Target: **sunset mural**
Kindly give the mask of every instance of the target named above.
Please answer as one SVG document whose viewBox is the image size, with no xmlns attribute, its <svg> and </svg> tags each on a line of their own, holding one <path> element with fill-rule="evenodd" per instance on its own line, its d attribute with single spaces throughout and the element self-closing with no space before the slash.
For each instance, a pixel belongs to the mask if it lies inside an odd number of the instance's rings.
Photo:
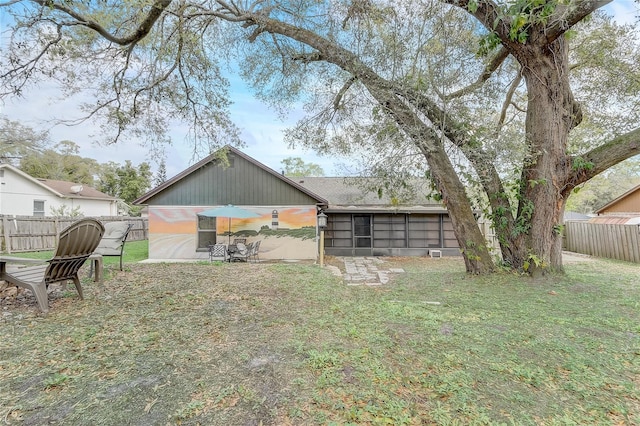
<svg viewBox="0 0 640 426">
<path fill-rule="evenodd" d="M 220 217 L 214 218 L 216 239 L 217 243 L 227 243 L 230 223 L 232 236 L 247 238 L 247 242 L 261 240 L 261 259 L 280 259 L 289 258 L 294 259 L 315 258 L 317 249 L 315 240 L 316 226 L 316 208 L 312 206 L 268 206 L 250 207 L 242 207 L 259 215 L 259 217 L 243 219 L 231 219 Z M 207 253 L 199 239 L 198 213 L 213 207 L 153 207 L 149 208 L 150 256 L 157 259 L 173 259 L 177 258 L 190 259 L 207 258 Z M 274 227 L 274 211 L 277 212 L 277 226 Z"/>
</svg>

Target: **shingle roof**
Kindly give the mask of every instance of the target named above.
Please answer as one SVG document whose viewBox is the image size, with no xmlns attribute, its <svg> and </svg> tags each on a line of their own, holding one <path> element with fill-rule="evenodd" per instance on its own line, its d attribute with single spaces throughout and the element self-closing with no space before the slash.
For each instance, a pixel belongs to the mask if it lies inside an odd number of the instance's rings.
<svg viewBox="0 0 640 426">
<path fill-rule="evenodd" d="M 322 177 L 304 177 L 292 179 L 300 185 L 315 193 L 322 195 L 329 201 L 329 211 L 345 210 L 364 211 L 376 211 L 387 210 L 416 212 L 421 211 L 446 211 L 443 205 L 427 196 L 431 191 L 427 181 L 417 185 L 417 191 L 413 193 L 411 199 L 404 200 L 394 203 L 386 192 L 381 193 L 383 197 L 379 197 L 377 192 L 373 187 L 373 180 L 368 178 Z"/>
<path fill-rule="evenodd" d="M 104 193 L 92 187 L 72 182 L 47 179 L 36 179 L 46 186 L 59 193 L 63 196 L 69 198 L 82 198 L 86 199 L 90 198 L 94 199 L 111 200 L 116 200 L 117 198 Z"/>
<path fill-rule="evenodd" d="M 6 169 L 11 171 L 34 183 L 48 190 L 53 192 L 56 196 L 68 198 L 80 198 L 89 199 L 87 198 L 106 200 L 117 200 L 117 198 L 101 192 L 89 186 L 71 182 L 47 179 L 35 178 L 15 167 L 8 164 L 4 163 L 0 165 L 0 169 Z"/>
</svg>

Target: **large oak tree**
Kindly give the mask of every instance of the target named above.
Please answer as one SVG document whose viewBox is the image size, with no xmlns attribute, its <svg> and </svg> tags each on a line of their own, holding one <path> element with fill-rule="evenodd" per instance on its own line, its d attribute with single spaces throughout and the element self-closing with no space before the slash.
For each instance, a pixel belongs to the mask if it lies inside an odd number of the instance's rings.
<svg viewBox="0 0 640 426">
<path fill-rule="evenodd" d="M 467 271 L 477 273 L 491 272 L 495 266 L 474 218 L 474 206 L 467 193 L 468 180 L 459 168 L 466 165 L 484 192 L 506 265 L 535 274 L 561 267 L 561 226 L 565 203 L 572 189 L 612 166 L 640 152 L 640 130 L 634 121 L 601 143 L 577 153 L 570 151 L 569 137 L 586 116 L 571 87 L 570 31 L 612 0 L 411 0 L 394 2 L 370 0 L 213 1 L 179 0 L 86 2 L 69 0 L 34 0 L 1 3 L 15 13 L 15 29 L 1 77 L 4 95 L 18 94 L 37 78 L 57 78 L 69 88 L 94 87 L 96 101 L 86 105 L 89 116 L 100 116 L 112 125 L 114 139 L 127 130 L 151 129 L 151 135 L 163 135 L 169 124 L 164 117 L 181 117 L 192 123 L 194 142 L 212 142 L 210 149 L 234 131 L 226 116 L 226 83 L 219 70 L 219 61 L 229 56 L 239 62 L 244 75 L 258 85 L 260 95 L 284 105 L 302 92 L 331 94 L 333 101 L 315 121 L 325 123 L 324 141 L 317 140 L 317 147 L 340 140 L 341 112 L 350 97 L 372 107 L 362 121 L 387 123 L 371 140 L 402 139 L 424 158 L 435 187 L 451 214 L 455 233 L 464 254 Z M 486 116 L 477 116 L 483 98 L 501 106 L 498 123 L 507 124 L 504 116 L 515 109 L 524 115 L 516 156 L 496 155 L 483 127 Z M 485 58 L 448 56 L 442 47 L 462 36 L 478 40 Z M 508 184 L 499 161 L 507 158 L 516 176 L 515 185 Z M 448 22 L 458 22 L 460 31 L 448 34 L 434 30 Z M 429 68 L 439 54 L 443 61 L 439 70 L 446 80 Z M 491 93 L 508 74 L 511 82 L 502 91 Z M 522 105 L 513 98 L 522 87 Z M 500 138 L 500 125 L 494 136 Z"/>
</svg>

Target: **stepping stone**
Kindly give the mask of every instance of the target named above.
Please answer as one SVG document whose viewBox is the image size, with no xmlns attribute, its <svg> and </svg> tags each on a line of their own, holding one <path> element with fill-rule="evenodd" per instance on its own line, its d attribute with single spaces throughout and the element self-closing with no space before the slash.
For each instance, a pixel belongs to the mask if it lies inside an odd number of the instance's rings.
<svg viewBox="0 0 640 426">
<path fill-rule="evenodd" d="M 326 268 L 331 271 L 331 273 L 335 276 L 342 276 L 342 273 L 339 268 L 332 265 L 327 265 Z"/>
<path fill-rule="evenodd" d="M 378 272 L 378 278 L 381 284 L 386 284 L 389 282 L 389 278 L 385 272 Z"/>
</svg>

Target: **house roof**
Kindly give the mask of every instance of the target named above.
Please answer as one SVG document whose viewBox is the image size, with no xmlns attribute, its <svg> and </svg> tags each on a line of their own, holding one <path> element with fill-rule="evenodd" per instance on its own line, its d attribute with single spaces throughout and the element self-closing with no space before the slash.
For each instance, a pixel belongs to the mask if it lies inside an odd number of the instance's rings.
<svg viewBox="0 0 640 426">
<path fill-rule="evenodd" d="M 94 188 L 87 185 L 74 183 L 72 182 L 47 179 L 36 179 L 48 187 L 57 192 L 66 198 L 111 200 L 116 200 L 117 198 L 104 193 Z"/>
<path fill-rule="evenodd" d="M 81 185 L 77 183 L 64 181 L 35 178 L 15 167 L 5 163 L 6 164 L 0 164 L 0 169 L 4 169 L 9 170 L 29 181 L 37 185 L 59 197 L 64 198 L 88 199 L 107 200 L 117 200 L 117 198 L 110 196 L 95 189 L 87 185 Z"/>
<path fill-rule="evenodd" d="M 329 202 L 327 212 L 344 212 L 351 211 L 363 213 L 368 212 L 392 211 L 400 213 L 405 212 L 409 213 L 428 212 L 446 212 L 445 206 L 427 196 L 431 191 L 427 181 L 417 185 L 417 190 L 412 193 L 413 197 L 398 203 L 393 201 L 387 192 L 383 192 L 381 198 L 373 188 L 373 180 L 368 178 L 338 177 L 303 177 L 296 179 L 297 183 L 312 191 L 323 195 Z"/>
<path fill-rule="evenodd" d="M 568 211 L 567 210 L 564 214 L 564 221 L 581 221 L 588 220 L 592 217 L 583 213 Z"/>
<path fill-rule="evenodd" d="M 640 224 L 640 216 L 624 216 L 606 215 L 604 216 L 599 216 L 593 217 L 588 220 L 589 223 L 606 224 L 629 225 L 633 225 Z"/>
<path fill-rule="evenodd" d="M 136 204 L 146 204 L 150 199 L 186 179 L 197 171 L 211 164 L 215 164 L 219 158 L 218 153 L 214 153 L 200 161 L 158 186 L 149 191 L 133 202 Z M 327 205 L 327 200 L 323 197 L 261 163 L 237 149 L 226 145 L 223 149 L 247 161 L 273 177 L 296 189 L 316 201 L 318 205 L 323 206 Z"/>
<path fill-rule="evenodd" d="M 610 202 L 603 206 L 594 213 L 598 214 L 602 214 L 607 210 L 614 205 L 627 198 L 631 196 L 635 193 L 640 191 L 640 184 L 639 184 L 621 195 Z"/>
</svg>

